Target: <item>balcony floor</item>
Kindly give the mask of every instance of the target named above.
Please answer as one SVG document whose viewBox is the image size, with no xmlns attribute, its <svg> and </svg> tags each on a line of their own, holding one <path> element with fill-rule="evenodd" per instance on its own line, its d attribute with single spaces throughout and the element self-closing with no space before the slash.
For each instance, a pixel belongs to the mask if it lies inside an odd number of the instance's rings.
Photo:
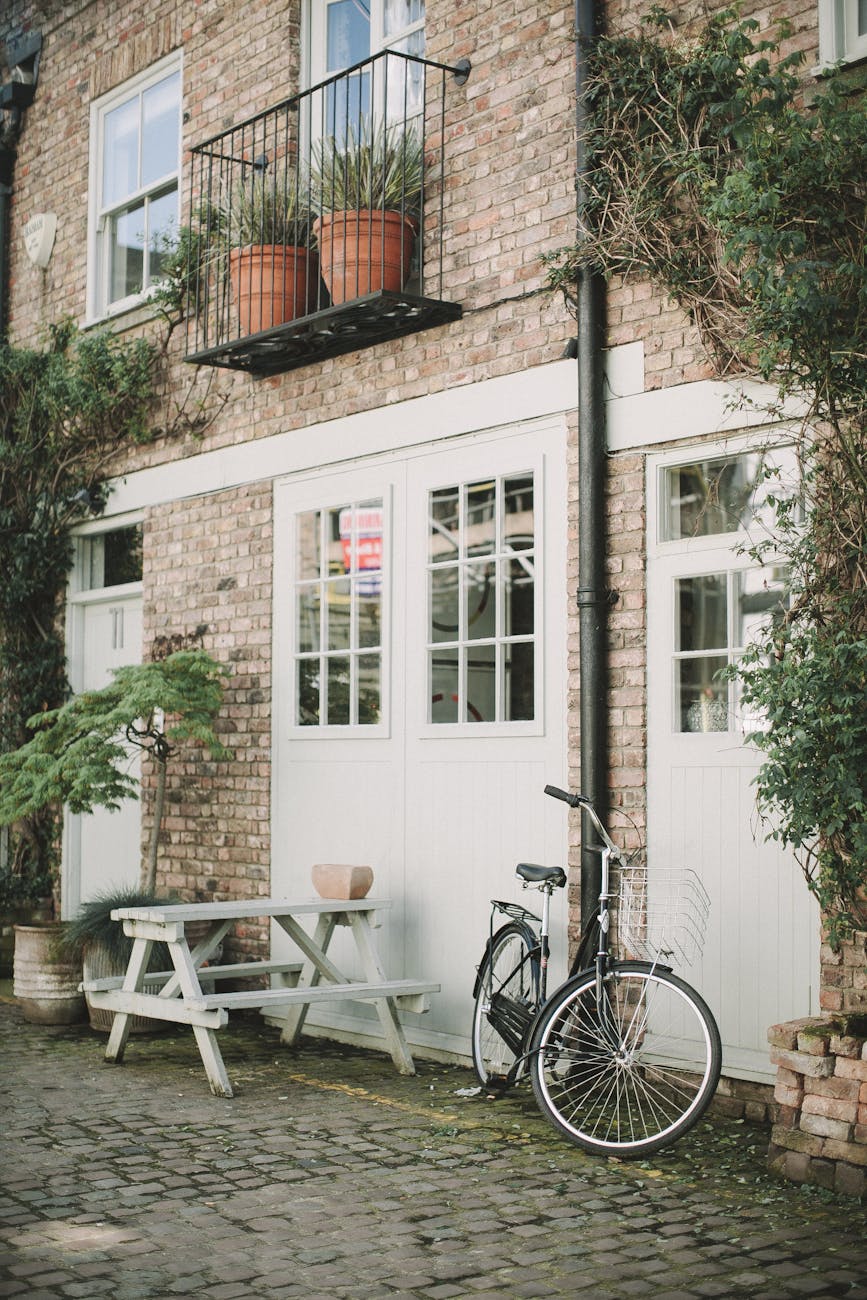
<svg viewBox="0 0 867 1300">
<path fill-rule="evenodd" d="M 371 347 L 379 343 L 457 320 L 463 313 L 458 305 L 405 293 L 384 290 L 293 320 L 257 334 L 245 336 L 188 354 L 185 358 L 188 363 L 244 370 L 256 376 L 271 376 L 312 364 L 323 359 Z"/>
</svg>

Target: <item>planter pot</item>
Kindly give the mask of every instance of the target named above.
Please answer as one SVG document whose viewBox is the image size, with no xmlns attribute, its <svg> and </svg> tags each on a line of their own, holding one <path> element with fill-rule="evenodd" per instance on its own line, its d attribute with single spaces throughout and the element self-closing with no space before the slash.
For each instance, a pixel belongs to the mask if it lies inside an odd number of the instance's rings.
<svg viewBox="0 0 867 1300">
<path fill-rule="evenodd" d="M 233 298 L 235 319 L 239 321 L 241 334 L 257 333 L 308 314 L 315 291 L 317 275 L 317 257 L 308 248 L 274 245 L 252 245 L 231 250 L 229 257 L 229 275 Z"/>
<path fill-rule="evenodd" d="M 314 864 L 311 874 L 314 887 L 321 897 L 328 899 L 356 899 L 365 897 L 369 891 L 373 881 L 373 871 L 369 866 L 342 864 Z"/>
<path fill-rule="evenodd" d="M 83 959 L 83 973 L 85 981 L 125 975 L 126 963 L 120 964 L 101 944 L 92 944 L 87 950 Z M 90 1027 L 98 1032 L 110 1033 L 115 1013 L 107 1009 L 93 1006 L 85 993 Z M 152 1032 L 165 1029 L 165 1022 L 139 1016 L 131 1016 L 129 1023 L 130 1032 L 137 1033 Z M 148 984 L 146 979 L 142 991 L 154 995 L 159 993 L 161 984 Z"/>
<path fill-rule="evenodd" d="M 321 272 L 333 304 L 337 305 L 372 292 L 383 290 L 400 291 L 408 278 L 417 229 L 415 222 L 397 212 L 377 210 L 353 211 L 338 211 L 319 217 L 312 225 L 318 243 Z"/>
<path fill-rule="evenodd" d="M 78 989 L 83 975 L 79 962 L 58 956 L 57 946 L 62 930 L 62 923 L 53 923 L 45 926 L 15 926 L 14 981 L 13 991 L 20 1004 L 25 1019 L 32 1023 L 61 1025 L 77 1023 L 85 1018 L 85 997 Z"/>
<path fill-rule="evenodd" d="M 13 973 L 15 938 L 15 925 L 39 925 L 49 922 L 53 913 L 53 901 L 49 898 L 44 900 L 7 906 L 0 917 L 0 979 L 10 979 Z"/>
</svg>

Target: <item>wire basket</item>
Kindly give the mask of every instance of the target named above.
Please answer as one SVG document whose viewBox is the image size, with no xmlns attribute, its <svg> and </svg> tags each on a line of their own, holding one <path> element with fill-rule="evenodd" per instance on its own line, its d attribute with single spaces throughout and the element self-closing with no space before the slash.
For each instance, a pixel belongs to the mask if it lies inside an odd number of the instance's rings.
<svg viewBox="0 0 867 1300">
<path fill-rule="evenodd" d="M 690 869 L 655 869 L 650 872 L 646 866 L 628 866 L 620 871 L 617 923 L 621 954 L 648 961 L 692 965 L 702 953 L 710 904 L 709 896 L 695 872 Z"/>
</svg>

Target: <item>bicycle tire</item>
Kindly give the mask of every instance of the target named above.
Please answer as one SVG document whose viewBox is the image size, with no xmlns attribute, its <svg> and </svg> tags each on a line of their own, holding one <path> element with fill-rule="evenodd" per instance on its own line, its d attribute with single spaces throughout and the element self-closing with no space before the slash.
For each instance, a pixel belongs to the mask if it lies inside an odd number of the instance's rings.
<svg viewBox="0 0 867 1300">
<path fill-rule="evenodd" d="M 596 972 L 587 969 L 561 985 L 540 1013 L 531 1044 L 531 1081 L 540 1109 L 562 1134 L 587 1151 L 629 1158 L 650 1154 L 679 1139 L 698 1122 L 714 1095 L 721 1069 L 721 1041 L 714 1017 L 698 993 L 668 969 L 640 962 L 613 962 L 604 980 L 604 1023 L 597 1002 Z"/>
<path fill-rule="evenodd" d="M 497 931 L 489 941 L 479 966 L 474 988 L 474 1008 L 471 1043 L 473 1064 L 478 1081 L 485 1086 L 504 1086 L 515 1081 L 526 1068 L 525 1056 L 526 1044 L 538 1006 L 539 968 L 537 939 L 530 928 L 517 922 L 511 922 Z"/>
</svg>

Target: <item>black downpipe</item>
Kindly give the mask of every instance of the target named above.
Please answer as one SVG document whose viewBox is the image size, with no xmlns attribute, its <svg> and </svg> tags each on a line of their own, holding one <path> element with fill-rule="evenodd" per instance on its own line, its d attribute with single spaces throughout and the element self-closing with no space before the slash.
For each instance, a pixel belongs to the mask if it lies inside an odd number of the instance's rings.
<svg viewBox="0 0 867 1300">
<path fill-rule="evenodd" d="M 609 603 L 605 570 L 605 513 L 606 447 L 603 365 L 605 310 L 604 284 L 600 275 L 581 269 L 577 286 L 578 356 L 579 476 L 578 508 L 579 588 L 580 750 L 581 792 L 593 802 L 602 820 L 606 821 L 608 776 L 607 728 L 607 607 Z M 576 126 L 577 148 L 576 191 L 579 240 L 583 237 L 583 213 L 586 200 L 585 180 L 588 164 L 586 139 L 587 111 L 585 99 L 587 46 L 598 34 L 596 0 L 575 0 L 576 94 Z M 586 814 L 581 815 L 581 922 L 594 913 L 601 885 L 601 865 L 597 833 Z"/>
<path fill-rule="evenodd" d="M 9 80 L 0 85 L 0 342 L 8 338 L 9 275 L 11 236 L 11 204 L 17 141 L 22 126 L 23 112 L 32 104 L 35 94 L 42 43 L 42 36 L 40 30 L 32 30 L 16 38 L 9 38 L 5 44 L 5 57 L 9 72 Z"/>
</svg>

